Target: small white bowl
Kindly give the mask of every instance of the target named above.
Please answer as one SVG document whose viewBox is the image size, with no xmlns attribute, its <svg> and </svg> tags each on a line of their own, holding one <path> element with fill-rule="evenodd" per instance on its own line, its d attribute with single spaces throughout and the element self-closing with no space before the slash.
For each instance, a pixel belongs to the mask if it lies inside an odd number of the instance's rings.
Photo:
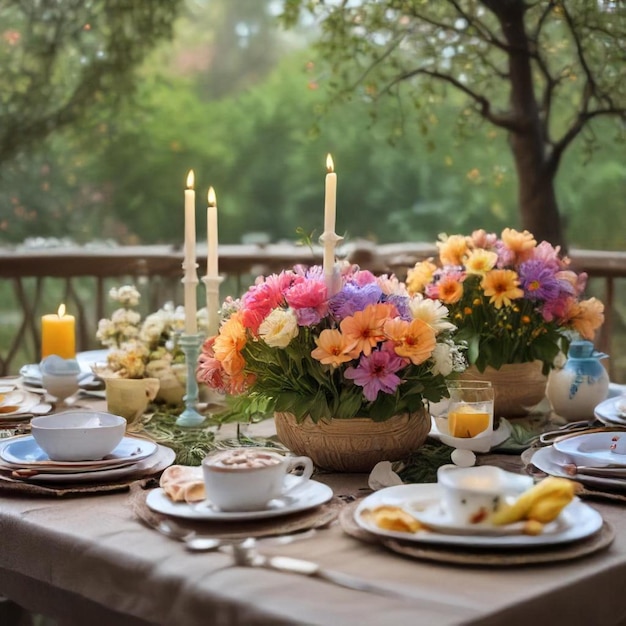
<svg viewBox="0 0 626 626">
<path fill-rule="evenodd" d="M 31 423 L 31 432 L 38 445 L 47 453 L 51 460 L 60 461 L 76 461 L 99 460 L 111 453 L 118 445 L 124 436 L 126 428 L 126 421 L 123 417 L 103 412 L 77 410 L 32 418 Z"/>
</svg>

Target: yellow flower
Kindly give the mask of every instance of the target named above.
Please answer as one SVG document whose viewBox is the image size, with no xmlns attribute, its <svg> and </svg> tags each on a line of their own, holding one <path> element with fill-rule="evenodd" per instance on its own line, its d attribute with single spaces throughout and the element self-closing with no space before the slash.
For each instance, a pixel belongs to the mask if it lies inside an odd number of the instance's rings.
<svg viewBox="0 0 626 626">
<path fill-rule="evenodd" d="M 438 267 L 432 262 L 431 258 L 425 261 L 416 263 L 413 269 L 409 270 L 407 274 L 406 284 L 408 291 L 411 295 L 422 292 L 427 284 L 431 282 L 435 271 Z"/>
<path fill-rule="evenodd" d="M 490 303 L 494 304 L 498 310 L 504 305 L 508 307 L 513 299 L 522 298 L 524 294 L 523 290 L 519 288 L 519 282 L 517 273 L 512 270 L 507 270 L 498 269 L 489 271 L 483 278 L 481 283 L 485 296 L 490 297 Z"/>
<path fill-rule="evenodd" d="M 443 265 L 461 266 L 468 251 L 468 246 L 467 237 L 460 235 L 451 235 L 442 241 L 438 241 L 437 245 L 439 249 L 440 258 Z"/>
<path fill-rule="evenodd" d="M 466 272 L 474 274 L 484 274 L 495 267 L 497 260 L 497 253 L 482 249 L 473 249 L 470 253 L 465 262 Z"/>
<path fill-rule="evenodd" d="M 315 342 L 318 347 L 311 352 L 311 356 L 324 364 L 336 367 L 343 363 L 350 361 L 359 354 L 354 352 L 355 342 L 348 342 L 347 338 L 338 330 L 334 329 L 325 329 L 320 333 L 319 337 L 315 338 Z"/>
</svg>

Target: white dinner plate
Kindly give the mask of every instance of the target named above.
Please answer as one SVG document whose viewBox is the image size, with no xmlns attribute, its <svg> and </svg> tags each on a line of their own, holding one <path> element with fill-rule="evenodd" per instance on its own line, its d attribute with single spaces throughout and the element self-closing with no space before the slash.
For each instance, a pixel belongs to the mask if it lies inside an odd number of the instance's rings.
<svg viewBox="0 0 626 626">
<path fill-rule="evenodd" d="M 504 525 L 496 525 L 486 522 L 476 523 L 462 522 L 452 519 L 440 500 L 436 499 L 431 501 L 425 500 L 411 503 L 405 507 L 408 512 L 419 521 L 431 529 L 441 533 L 461 535 L 486 535 L 493 536 L 518 535 L 523 532 L 524 522 L 520 522 Z M 544 525 L 543 534 L 559 532 L 564 529 L 562 520 Z"/>
<path fill-rule="evenodd" d="M 157 445 L 157 449 L 154 454 L 135 463 L 118 468 L 107 468 L 89 472 L 63 473 L 56 474 L 52 473 L 44 473 L 22 479 L 28 482 L 55 483 L 99 483 L 134 477 L 139 478 L 146 475 L 159 472 L 170 466 L 175 460 L 176 454 L 174 450 L 165 446 Z"/>
<path fill-rule="evenodd" d="M 614 431 L 591 432 L 556 440 L 553 445 L 556 450 L 570 458 L 575 464 L 596 467 L 612 465 L 626 466 L 626 432 Z"/>
<path fill-rule="evenodd" d="M 565 478 L 574 479 L 579 482 L 590 487 L 596 487 L 622 490 L 626 490 L 626 478 L 608 477 L 583 474 L 579 473 L 573 476 L 565 471 L 564 467 L 571 463 L 571 459 L 567 456 L 560 453 L 552 446 L 546 446 L 537 450 L 531 457 L 531 462 L 536 468 L 545 473 L 554 476 Z"/>
<path fill-rule="evenodd" d="M 0 420 L 11 418 L 12 419 L 23 413 L 29 413 L 41 403 L 42 399 L 40 395 L 26 390 L 15 390 L 4 394 L 0 404 Z M 2 407 L 8 407 L 10 406 L 18 407 L 11 411 L 2 411 Z M 51 405 L 46 404 L 46 412 L 51 411 Z"/>
<path fill-rule="evenodd" d="M 217 521 L 237 520 L 239 521 L 256 520 L 286 515 L 306 510 L 320 505 L 331 499 L 333 495 L 332 489 L 326 485 L 313 480 L 307 480 L 299 487 L 287 495 L 273 500 L 263 510 L 244 512 L 225 512 L 213 507 L 208 500 L 196 503 L 173 502 L 166 494 L 162 488 L 153 489 L 149 494 L 146 501 L 149 508 L 157 512 L 177 517 L 196 520 Z M 289 488 L 297 478 L 289 475 L 285 477 L 285 487 Z"/>
<path fill-rule="evenodd" d="M 365 510 L 370 510 L 382 505 L 400 506 L 411 515 L 411 509 L 426 501 L 440 500 L 440 486 L 436 483 L 401 485 L 383 489 L 368 496 L 359 504 L 354 515 L 356 523 L 362 528 L 377 535 L 417 543 L 460 545 L 476 547 L 529 548 L 546 545 L 552 545 L 570 542 L 584 538 L 596 532 L 602 527 L 603 521 L 599 513 L 576 498 L 562 511 L 558 519 L 559 528 L 555 531 L 533 536 L 520 533 L 516 534 L 496 536 L 479 534 L 451 534 L 430 530 L 411 533 L 388 530 L 378 527 L 367 514 Z"/>
<path fill-rule="evenodd" d="M 626 426 L 626 415 L 623 415 L 618 409 L 617 404 L 621 399 L 622 403 L 624 400 L 619 397 L 610 397 L 595 407 L 594 412 L 595 417 L 605 424 L 610 425 L 617 424 Z"/>
<path fill-rule="evenodd" d="M 446 445 L 459 449 L 466 449 L 478 452 L 486 452 L 502 444 L 511 434 L 511 427 L 509 422 L 505 419 L 501 419 L 498 428 L 493 432 L 489 441 L 483 441 L 484 437 L 479 436 L 472 438 L 459 438 L 450 436 L 438 426 L 438 420 L 446 420 L 442 418 L 431 417 L 431 428 L 429 436 L 440 441 Z"/>
<path fill-rule="evenodd" d="M 92 468 L 104 468 L 126 464 L 134 463 L 153 454 L 157 448 L 157 443 L 143 439 L 131 437 L 124 437 L 118 446 L 108 455 L 102 459 L 90 461 L 52 461 L 47 454 L 37 443 L 32 435 L 24 435 L 10 438 L 0 441 L 0 459 L 14 467 L 36 469 L 40 467 L 49 468 L 53 467 L 64 468 L 64 470 Z"/>
</svg>

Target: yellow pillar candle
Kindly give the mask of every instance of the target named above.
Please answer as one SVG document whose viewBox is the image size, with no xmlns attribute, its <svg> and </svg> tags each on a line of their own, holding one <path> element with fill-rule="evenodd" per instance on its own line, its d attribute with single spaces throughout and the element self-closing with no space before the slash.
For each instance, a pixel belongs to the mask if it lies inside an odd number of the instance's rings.
<svg viewBox="0 0 626 626">
<path fill-rule="evenodd" d="M 468 405 L 459 405 L 449 412 L 448 417 L 449 434 L 454 437 L 463 438 L 470 438 L 478 435 L 490 427 L 490 414 L 485 410 L 480 410 Z"/>
<path fill-rule="evenodd" d="M 44 358 L 50 355 L 57 355 L 63 358 L 73 358 L 76 356 L 75 341 L 75 320 L 74 316 L 65 314 L 65 304 L 60 304 L 57 314 L 50 314 L 42 316 L 41 321 L 41 329 L 42 343 L 41 356 Z"/>
</svg>

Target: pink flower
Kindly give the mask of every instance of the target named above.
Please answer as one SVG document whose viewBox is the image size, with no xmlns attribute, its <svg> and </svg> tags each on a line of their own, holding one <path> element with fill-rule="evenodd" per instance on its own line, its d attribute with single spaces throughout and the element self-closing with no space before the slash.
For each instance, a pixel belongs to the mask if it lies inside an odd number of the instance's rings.
<svg viewBox="0 0 626 626">
<path fill-rule="evenodd" d="M 327 290 L 324 280 L 315 278 L 317 279 L 309 279 L 294 283 L 285 293 L 285 298 L 290 307 L 294 309 L 320 309 L 321 316 L 325 315 L 327 308 L 326 302 L 327 300 Z"/>
<path fill-rule="evenodd" d="M 389 350 L 378 350 L 373 352 L 368 356 L 362 356 L 357 367 L 348 367 L 344 374 L 345 378 L 353 380 L 356 385 L 363 387 L 363 394 L 367 400 L 374 401 L 380 391 L 390 394 L 394 393 L 402 381 L 395 373 L 406 364 L 406 361 Z"/>
</svg>

